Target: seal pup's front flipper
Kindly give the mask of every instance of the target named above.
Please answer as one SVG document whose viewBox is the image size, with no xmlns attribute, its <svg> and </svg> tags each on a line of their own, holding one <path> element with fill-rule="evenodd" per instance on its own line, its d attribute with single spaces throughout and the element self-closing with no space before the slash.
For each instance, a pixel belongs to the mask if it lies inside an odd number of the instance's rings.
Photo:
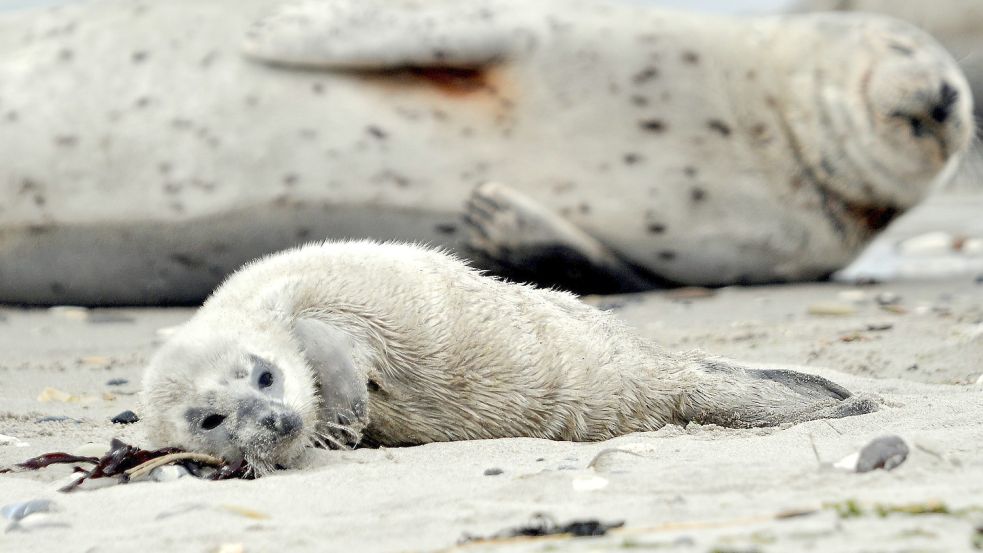
<svg viewBox="0 0 983 553">
<path fill-rule="evenodd" d="M 320 390 L 321 406 L 320 428 L 317 433 L 326 441 L 324 445 L 353 447 L 360 442 L 367 420 L 367 405 L 368 399 L 367 384 L 356 368 L 352 356 L 352 346 L 349 337 L 330 324 L 314 318 L 299 318 L 293 322 L 293 334 L 301 346 L 302 352 L 316 374 Z"/>
<path fill-rule="evenodd" d="M 471 255 L 487 268 L 516 280 L 528 281 L 543 285 L 554 285 L 573 292 L 611 293 L 625 293 L 651 289 L 657 285 L 656 279 L 649 277 L 622 259 L 612 250 L 593 237 L 531 198 L 506 185 L 491 182 L 476 187 L 467 203 L 464 220 L 468 235 L 466 247 Z"/>
<path fill-rule="evenodd" d="M 247 56 L 272 64 L 343 69 L 382 69 L 404 67 L 476 68 L 502 60 L 531 40 L 531 34 L 522 26 L 507 22 L 511 14 L 494 0 L 462 2 L 455 0 L 320 0 L 288 4 L 272 15 L 259 21 L 248 31 L 243 47 Z"/>
<path fill-rule="evenodd" d="M 764 427 L 827 418 L 839 418 L 870 413 L 878 410 L 878 403 L 871 398 L 855 395 L 845 388 L 827 379 L 818 376 L 790 370 L 754 369 L 726 359 L 712 358 L 696 362 L 695 369 L 698 373 L 695 387 L 683 396 L 681 408 L 684 421 L 738 428 Z"/>
</svg>

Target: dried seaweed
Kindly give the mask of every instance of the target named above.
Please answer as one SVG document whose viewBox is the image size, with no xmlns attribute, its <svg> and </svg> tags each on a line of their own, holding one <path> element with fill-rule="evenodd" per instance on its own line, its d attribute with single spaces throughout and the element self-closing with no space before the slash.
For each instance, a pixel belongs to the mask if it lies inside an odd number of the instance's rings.
<svg viewBox="0 0 983 553">
<path fill-rule="evenodd" d="M 175 448 L 165 448 L 154 450 L 145 450 L 125 443 L 117 439 L 113 439 L 108 452 L 100 458 L 73 455 L 60 452 L 48 453 L 27 460 L 16 465 L 20 469 L 37 470 L 55 464 L 73 464 L 86 463 L 94 465 L 87 470 L 79 466 L 74 467 L 75 472 L 82 473 L 80 477 L 58 491 L 69 492 L 80 486 L 84 481 L 93 479 L 115 477 L 122 483 L 128 483 L 132 474 L 142 474 L 147 471 L 134 472 L 133 470 L 147 463 L 166 456 L 171 456 L 166 463 L 181 466 L 194 476 L 211 480 L 242 479 L 252 479 L 252 472 L 244 462 L 219 464 L 214 469 L 210 466 L 217 464 L 206 456 L 191 453 Z"/>
<path fill-rule="evenodd" d="M 558 524 L 551 516 L 540 513 L 533 516 L 529 524 L 504 530 L 488 537 L 481 537 L 466 535 L 462 537 L 461 543 L 495 540 L 520 537 L 540 537 L 556 535 L 568 535 L 572 537 L 586 537 L 603 536 L 610 530 L 622 527 L 625 523 L 621 521 L 607 523 L 594 519 L 572 521 L 565 524 Z"/>
</svg>

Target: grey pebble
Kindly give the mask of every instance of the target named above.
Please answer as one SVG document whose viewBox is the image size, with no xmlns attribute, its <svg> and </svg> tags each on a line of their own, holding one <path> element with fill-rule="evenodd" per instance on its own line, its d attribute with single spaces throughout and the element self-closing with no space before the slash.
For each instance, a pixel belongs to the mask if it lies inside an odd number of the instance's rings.
<svg viewBox="0 0 983 553">
<path fill-rule="evenodd" d="M 909 453 L 908 447 L 902 438 L 896 435 L 889 435 L 876 438 L 861 449 L 856 468 L 857 473 L 866 472 L 877 469 L 891 470 L 902 464 L 906 459 Z"/>
<path fill-rule="evenodd" d="M 891 305 L 895 305 L 900 303 L 902 298 L 899 294 L 892 292 L 880 292 L 875 296 L 875 300 L 878 305 L 884 306 Z"/>
<path fill-rule="evenodd" d="M 484 471 L 484 475 L 489 476 L 494 476 L 503 474 L 504 472 L 502 469 L 498 468 L 489 468 Z"/>
<path fill-rule="evenodd" d="M 124 385 L 129 383 L 129 380 L 124 378 L 115 378 L 106 382 L 106 385 L 111 386 L 119 386 Z"/>
<path fill-rule="evenodd" d="M 140 420 L 137 414 L 130 410 L 126 410 L 118 414 L 111 419 L 111 422 L 115 424 L 131 424 L 139 421 Z"/>
<path fill-rule="evenodd" d="M 53 501 L 46 499 L 35 499 L 6 505 L 0 508 L 0 515 L 9 520 L 15 521 L 19 521 L 32 514 L 37 513 L 50 512 L 55 505 Z"/>
</svg>

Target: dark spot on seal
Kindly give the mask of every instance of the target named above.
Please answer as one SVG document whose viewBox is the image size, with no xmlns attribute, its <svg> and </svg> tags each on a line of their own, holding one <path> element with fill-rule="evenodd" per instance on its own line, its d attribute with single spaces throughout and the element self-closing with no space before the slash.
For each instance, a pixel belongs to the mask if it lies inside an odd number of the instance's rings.
<svg viewBox="0 0 983 553">
<path fill-rule="evenodd" d="M 49 288 L 54 295 L 60 296 L 64 295 L 66 291 L 66 287 L 62 283 L 58 282 L 52 282 L 49 286 Z"/>
<path fill-rule="evenodd" d="M 745 76 L 747 80 L 752 81 L 756 79 L 757 77 L 757 73 L 755 70 L 751 69 L 746 72 Z"/>
<path fill-rule="evenodd" d="M 483 474 L 486 476 L 495 476 L 503 474 L 505 472 L 500 468 L 489 468 L 485 470 Z"/>
<path fill-rule="evenodd" d="M 707 194 L 705 190 L 699 187 L 693 187 L 691 190 L 691 197 L 692 201 L 696 202 L 700 202 L 705 199 Z"/>
<path fill-rule="evenodd" d="M 888 46 L 896 52 L 906 57 L 912 57 L 914 53 L 912 49 L 899 43 L 893 42 Z"/>
<path fill-rule="evenodd" d="M 140 420 L 137 414 L 130 410 L 126 410 L 111 418 L 111 422 L 114 424 L 121 424 L 123 425 L 135 423 Z"/>
<path fill-rule="evenodd" d="M 700 56 L 695 52 L 687 50 L 683 52 L 681 58 L 683 62 L 687 64 L 694 65 L 699 64 L 700 60 Z"/>
<path fill-rule="evenodd" d="M 626 153 L 623 157 L 623 162 L 627 165 L 634 165 L 642 160 L 642 156 L 636 153 Z"/>
<path fill-rule="evenodd" d="M 447 235 L 451 235 L 457 233 L 457 225 L 452 223 L 443 223 L 435 225 L 434 230 L 440 234 Z"/>
<path fill-rule="evenodd" d="M 768 133 L 768 129 L 766 125 L 762 123 L 756 123 L 752 125 L 750 130 L 752 137 L 757 140 L 762 140 L 766 138 Z"/>
<path fill-rule="evenodd" d="M 635 74 L 632 78 L 633 84 L 640 85 L 659 77 L 659 72 L 657 68 L 653 66 L 648 66 Z"/>
<path fill-rule="evenodd" d="M 663 250 L 658 253 L 659 259 L 667 261 L 673 261 L 677 256 L 677 252 L 670 250 Z"/>
<path fill-rule="evenodd" d="M 366 130 L 369 134 L 375 138 L 382 140 L 386 139 L 389 134 L 379 127 L 374 125 L 369 125 Z"/>
<path fill-rule="evenodd" d="M 582 203 L 578 205 L 578 210 L 581 214 L 586 215 L 590 213 L 591 212 L 591 208 L 589 204 L 585 203 Z"/>
<path fill-rule="evenodd" d="M 144 108 L 150 105 L 151 101 L 151 98 L 147 96 L 142 96 L 137 98 L 134 104 L 137 108 Z"/>
<path fill-rule="evenodd" d="M 172 164 L 166 161 L 164 162 L 160 162 L 157 167 L 160 174 L 164 175 L 168 175 L 172 170 Z"/>
<path fill-rule="evenodd" d="M 131 54 L 131 61 L 135 64 L 139 64 L 145 61 L 148 57 L 148 53 L 145 51 L 136 51 Z"/>
<path fill-rule="evenodd" d="M 188 269 L 198 269 L 204 267 L 206 264 L 204 260 L 189 254 L 178 253 L 169 254 L 169 259 Z"/>
<path fill-rule="evenodd" d="M 665 232 L 666 228 L 665 224 L 657 223 L 651 223 L 647 225 L 647 232 L 654 234 L 661 234 Z"/>
<path fill-rule="evenodd" d="M 299 176 L 295 173 L 289 173 L 284 175 L 282 179 L 283 185 L 290 187 L 295 186 L 299 180 Z"/>
<path fill-rule="evenodd" d="M 311 233 L 311 229 L 304 227 L 300 227 L 295 233 L 295 238 L 302 240 L 307 239 Z"/>
<path fill-rule="evenodd" d="M 54 138 L 55 144 L 60 147 L 73 147 L 77 145 L 79 141 L 78 137 L 74 135 L 59 135 Z"/>
<path fill-rule="evenodd" d="M 435 61 L 442 62 L 447 59 L 448 55 L 446 51 L 441 49 L 433 49 L 432 54 Z"/>
<path fill-rule="evenodd" d="M 640 95 L 632 95 L 630 98 L 631 103 L 637 107 L 644 107 L 649 104 L 649 100 L 647 97 Z"/>
<path fill-rule="evenodd" d="M 482 90 L 491 90 L 487 69 L 440 67 L 413 67 L 408 69 L 409 74 L 450 96 L 459 96 Z"/>
<path fill-rule="evenodd" d="M 697 176 L 698 172 L 697 168 L 691 166 L 687 166 L 683 168 L 684 175 L 690 178 L 693 178 Z"/>
<path fill-rule="evenodd" d="M 11 110 L 5 114 L 5 117 L 6 121 L 11 122 L 17 122 L 19 119 L 19 115 L 17 111 L 13 110 Z"/>
<path fill-rule="evenodd" d="M 657 133 L 661 133 L 665 131 L 667 127 L 666 123 L 660 119 L 650 119 L 646 120 L 643 120 L 639 122 L 640 129 L 650 132 Z"/>
<path fill-rule="evenodd" d="M 716 119 L 712 119 L 707 122 L 707 126 L 713 131 L 718 133 L 724 137 L 729 137 L 732 132 L 731 127 L 724 122 L 720 120 Z"/>
<path fill-rule="evenodd" d="M 323 94 L 325 88 L 323 84 L 323 83 L 318 82 L 311 85 L 311 89 L 314 94 L 319 95 Z"/>
<path fill-rule="evenodd" d="M 62 62 L 66 62 L 71 61 L 74 57 L 74 52 L 70 49 L 64 48 L 58 51 L 58 60 Z"/>
</svg>

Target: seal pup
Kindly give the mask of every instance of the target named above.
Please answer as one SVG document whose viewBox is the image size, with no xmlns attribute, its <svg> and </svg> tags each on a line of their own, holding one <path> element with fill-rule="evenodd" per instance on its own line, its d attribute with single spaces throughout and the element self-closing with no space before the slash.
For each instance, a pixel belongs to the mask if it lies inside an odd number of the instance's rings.
<svg viewBox="0 0 983 553">
<path fill-rule="evenodd" d="M 663 282 L 702 285 L 816 279 L 844 266 L 892 219 L 918 202 L 961 156 L 971 136 L 970 97 L 965 80 L 952 58 L 925 33 L 893 19 L 855 14 L 738 18 L 681 13 L 621 1 L 497 0 L 326 0 L 287 5 L 273 0 L 96 0 L 51 11 L 4 14 L 0 26 L 17 35 L 19 46 L 0 54 L 0 301 L 36 303 L 115 303 L 198 302 L 230 271 L 259 255 L 322 237 L 414 240 L 448 247 L 504 274 L 578 291 L 609 292 L 647 288 Z"/>
<path fill-rule="evenodd" d="M 558 440 L 591 441 L 693 421 L 736 427 L 759 427 L 876 411 L 876 405 L 823 378 L 784 370 L 761 370 L 699 352 L 671 353 L 641 339 L 614 316 L 584 304 L 568 293 L 506 282 L 485 276 L 449 254 L 417 246 L 361 241 L 307 245 L 250 263 L 226 280 L 149 362 L 143 381 L 144 422 L 154 443 L 216 454 L 230 461 L 244 459 L 261 472 L 294 464 L 305 447 L 323 442 L 341 447 L 361 443 L 395 446 L 442 441 L 526 436 Z"/>
</svg>

